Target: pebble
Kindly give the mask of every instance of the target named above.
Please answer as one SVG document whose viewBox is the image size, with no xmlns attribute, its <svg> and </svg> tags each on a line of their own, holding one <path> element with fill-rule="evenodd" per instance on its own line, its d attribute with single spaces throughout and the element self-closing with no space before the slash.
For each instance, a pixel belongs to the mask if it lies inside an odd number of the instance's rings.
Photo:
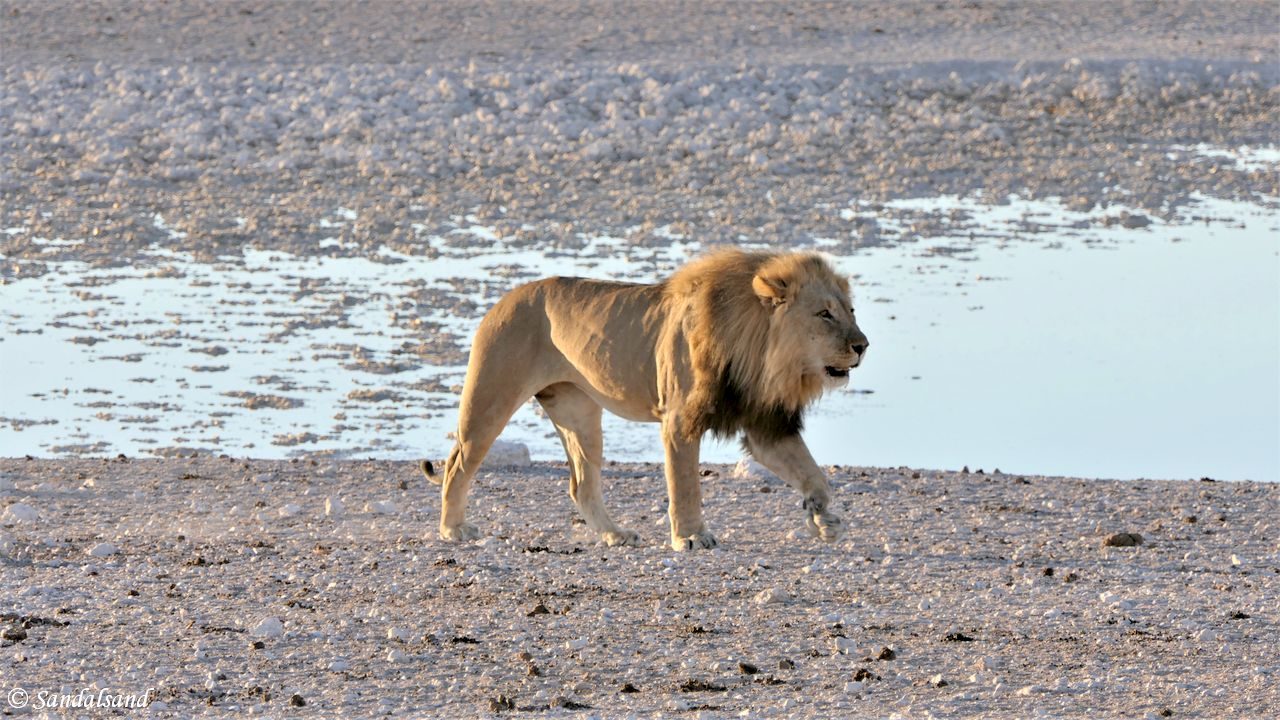
<svg viewBox="0 0 1280 720">
<path fill-rule="evenodd" d="M 35 508 L 28 504 L 19 502 L 11 505 L 6 508 L 3 514 L 0 514 L 0 521 L 12 524 L 21 523 L 31 523 L 36 521 L 40 515 Z"/>
<path fill-rule="evenodd" d="M 365 507 L 365 512 L 370 512 L 375 514 L 386 515 L 394 514 L 398 512 L 397 506 L 394 502 L 387 500 L 367 503 Z"/>
<path fill-rule="evenodd" d="M 1144 544 L 1144 539 L 1140 534 L 1134 533 L 1116 533 L 1109 536 L 1104 540 L 1103 545 L 1107 547 L 1132 547 Z"/>
<path fill-rule="evenodd" d="M 767 604 L 788 602 L 792 599 L 792 595 L 784 589 L 780 588 L 768 588 L 756 594 L 753 600 L 758 604 L 764 605 Z"/>
<path fill-rule="evenodd" d="M 325 503 L 325 515 L 332 517 L 341 517 L 345 512 L 346 508 L 344 502 L 337 495 L 327 497 Z"/>
<path fill-rule="evenodd" d="M 277 510 L 278 516 L 282 518 L 289 518 L 298 515 L 301 511 L 301 506 L 295 503 L 288 503 Z"/>
<path fill-rule="evenodd" d="M 250 634 L 257 637 L 274 638 L 280 637 L 284 631 L 284 626 L 281 620 L 275 617 L 264 617 L 254 626 L 250 630 Z"/>
<path fill-rule="evenodd" d="M 349 670 L 351 666 L 349 661 L 343 657 L 337 657 L 330 661 L 327 667 L 328 670 L 332 672 L 344 672 Z"/>
<path fill-rule="evenodd" d="M 95 557 L 105 557 L 113 555 L 118 552 L 118 548 L 110 542 L 103 542 L 95 545 L 86 551 L 88 555 Z"/>
</svg>

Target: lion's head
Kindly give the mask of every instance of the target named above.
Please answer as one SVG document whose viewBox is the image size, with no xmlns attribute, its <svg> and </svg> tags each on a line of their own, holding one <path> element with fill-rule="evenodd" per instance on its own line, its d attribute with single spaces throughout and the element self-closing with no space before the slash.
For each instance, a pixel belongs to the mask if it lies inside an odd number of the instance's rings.
<svg viewBox="0 0 1280 720">
<path fill-rule="evenodd" d="M 801 253 L 753 253 L 723 249 L 685 267 L 670 280 L 669 289 L 684 301 L 688 322 L 687 337 L 695 374 L 693 394 L 686 404 L 686 426 L 691 436 L 708 430 L 727 436 L 744 429 L 775 436 L 799 432 L 803 409 L 826 389 L 846 384 L 850 369 L 860 364 L 870 343 L 856 324 L 848 283 L 820 255 Z"/>
</svg>

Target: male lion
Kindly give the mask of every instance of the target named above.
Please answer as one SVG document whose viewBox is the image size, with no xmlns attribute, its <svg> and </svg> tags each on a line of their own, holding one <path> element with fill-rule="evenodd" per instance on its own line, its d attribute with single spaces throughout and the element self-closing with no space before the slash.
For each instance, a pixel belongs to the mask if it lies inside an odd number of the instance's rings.
<svg viewBox="0 0 1280 720">
<path fill-rule="evenodd" d="M 439 477 L 429 460 L 421 468 L 434 483 L 443 481 L 440 535 L 453 541 L 477 538 L 478 529 L 465 521 L 469 486 L 487 451 L 521 403 L 535 396 L 555 426 L 569 459 L 571 497 L 588 525 L 610 545 L 637 544 L 639 534 L 617 526 L 604 508 L 601 489 L 601 408 L 633 421 L 661 422 L 673 549 L 713 548 L 717 542 L 703 521 L 698 469 L 700 438 L 707 430 L 724 437 L 744 432 L 744 445 L 752 455 L 802 494 L 808 529 L 825 541 L 835 541 L 842 532 L 842 521 L 828 510 L 829 485 L 800 436 L 803 410 L 825 390 L 847 383 L 849 369 L 859 365 L 870 343 L 856 324 L 847 283 L 821 257 L 811 254 L 750 252 L 726 248 L 692 262 L 661 283 L 651 285 L 556 277 L 521 286 L 503 297 L 483 318 L 474 340 L 461 399 L 457 441 Z"/>
</svg>

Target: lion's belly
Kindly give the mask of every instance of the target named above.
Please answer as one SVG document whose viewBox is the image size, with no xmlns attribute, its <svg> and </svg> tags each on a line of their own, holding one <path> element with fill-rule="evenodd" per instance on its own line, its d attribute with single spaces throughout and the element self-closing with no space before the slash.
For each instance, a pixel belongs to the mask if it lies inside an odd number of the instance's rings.
<svg viewBox="0 0 1280 720">
<path fill-rule="evenodd" d="M 632 421 L 655 421 L 659 419 L 655 351 L 660 315 L 655 311 L 658 294 L 653 286 L 607 283 L 562 278 L 547 282 L 547 309 L 552 341 L 572 369 L 567 380 L 579 386 L 610 412 Z"/>
</svg>

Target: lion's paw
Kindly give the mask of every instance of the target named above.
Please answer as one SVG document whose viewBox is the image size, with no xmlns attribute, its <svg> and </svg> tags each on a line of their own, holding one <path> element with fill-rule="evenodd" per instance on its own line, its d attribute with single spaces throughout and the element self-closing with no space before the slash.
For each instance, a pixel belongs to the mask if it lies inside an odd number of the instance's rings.
<svg viewBox="0 0 1280 720">
<path fill-rule="evenodd" d="M 441 526 L 439 531 L 442 538 L 449 541 L 465 541 L 478 539 L 481 535 L 479 529 L 471 523 L 464 522 L 454 526 Z"/>
<path fill-rule="evenodd" d="M 826 542 L 836 542 L 844 534 L 844 523 L 839 517 L 833 514 L 824 511 L 819 513 L 813 513 L 806 516 L 806 524 L 811 534 Z"/>
<path fill-rule="evenodd" d="M 704 530 L 689 536 L 681 537 L 673 536 L 672 541 L 672 546 L 675 551 L 687 551 L 699 549 L 711 549 L 718 546 L 718 542 L 714 536 L 708 531 Z"/>
<path fill-rule="evenodd" d="M 602 539 L 608 547 L 625 546 L 637 547 L 641 545 L 640 536 L 637 532 L 628 529 L 620 528 L 615 531 L 609 531 L 602 533 Z"/>
</svg>

